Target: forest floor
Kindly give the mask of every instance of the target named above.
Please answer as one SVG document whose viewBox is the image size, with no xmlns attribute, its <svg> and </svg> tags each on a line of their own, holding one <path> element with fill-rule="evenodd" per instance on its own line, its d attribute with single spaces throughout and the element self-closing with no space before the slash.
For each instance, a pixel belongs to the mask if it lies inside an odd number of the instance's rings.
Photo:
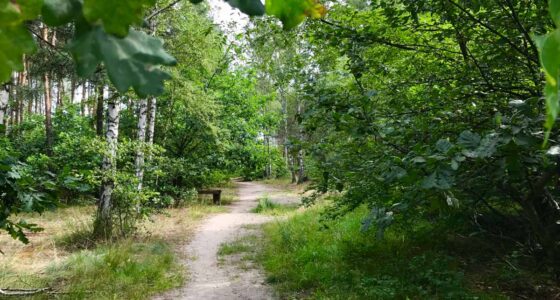
<svg viewBox="0 0 560 300">
<path fill-rule="evenodd" d="M 273 221 L 277 218 L 269 215 L 256 214 L 252 212 L 262 199 L 273 199 L 275 203 L 287 205 L 296 203 L 299 199 L 294 190 L 289 190 L 286 185 L 280 182 L 264 184 L 252 182 L 237 182 L 238 200 L 230 208 L 228 212 L 215 215 L 206 220 L 196 231 L 195 235 L 191 242 L 184 247 L 184 252 L 188 254 L 188 258 L 183 262 L 188 266 L 190 281 L 183 287 L 159 296 L 155 299 L 274 299 L 274 292 L 265 282 L 264 273 L 254 265 L 242 265 L 235 263 L 236 258 L 230 256 L 226 259 L 220 253 L 223 249 L 229 243 L 254 235 L 259 231 L 259 224 Z"/>
</svg>

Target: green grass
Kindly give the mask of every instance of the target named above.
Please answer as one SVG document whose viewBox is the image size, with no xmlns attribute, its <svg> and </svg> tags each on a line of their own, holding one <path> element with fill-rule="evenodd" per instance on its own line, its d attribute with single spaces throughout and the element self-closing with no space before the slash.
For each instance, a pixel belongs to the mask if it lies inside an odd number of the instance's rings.
<svg viewBox="0 0 560 300">
<path fill-rule="evenodd" d="M 385 240 L 375 240 L 375 232 L 361 232 L 361 223 L 367 212 L 364 208 L 337 220 L 322 225 L 320 209 L 314 208 L 291 217 L 288 221 L 270 223 L 264 226 L 265 237 L 258 258 L 266 270 L 269 282 L 277 288 L 283 298 L 312 299 L 504 299 L 499 295 L 482 294 L 469 289 L 460 266 L 460 261 L 442 252 L 437 236 L 429 236 L 420 232 L 416 237 L 393 231 L 387 232 Z"/>
<path fill-rule="evenodd" d="M 164 242 L 157 241 L 146 243 L 124 242 L 114 245 L 103 246 L 93 250 L 82 251 L 72 256 L 62 264 L 51 267 L 46 272 L 60 292 L 68 293 L 67 299 L 144 299 L 148 296 L 171 288 L 180 286 L 183 281 L 182 271 L 175 259 L 170 246 Z"/>
<path fill-rule="evenodd" d="M 32 244 L 25 247 L 10 240 L 10 247 L 6 246 L 6 254 L 15 258 L 5 261 L 0 261 L 0 288 L 15 289 L 34 289 L 48 287 L 52 288 L 52 294 L 36 295 L 27 299 L 147 299 L 156 294 L 183 285 L 185 272 L 184 267 L 176 260 L 174 250 L 177 245 L 182 245 L 194 231 L 199 221 L 210 214 L 227 211 L 226 207 L 195 205 L 183 208 L 166 210 L 166 213 L 152 216 L 153 222 L 144 222 L 140 231 L 129 239 L 121 239 L 111 242 L 99 242 L 91 239 L 91 211 L 71 209 L 51 213 L 44 218 L 40 216 L 36 218 L 36 222 L 45 225 L 46 229 L 44 234 L 32 236 Z M 76 218 L 67 219 L 68 214 L 75 212 Z"/>
<path fill-rule="evenodd" d="M 85 250 L 75 253 L 62 263 L 51 265 L 44 274 L 23 274 L 4 269 L 0 271 L 0 283 L 2 287 L 17 288 L 34 288 L 51 287 L 53 294 L 41 294 L 28 298 L 34 299 L 145 299 L 149 296 L 179 286 L 184 282 L 183 271 L 168 244 L 162 241 L 153 241 L 144 243 L 129 241 L 121 241 L 117 244 L 100 246 L 93 250 Z"/>
<path fill-rule="evenodd" d="M 257 235 L 248 235 L 237 239 L 231 242 L 223 243 L 220 247 L 218 253 L 219 256 L 223 256 L 230 255 L 253 252 L 257 243 Z"/>
<path fill-rule="evenodd" d="M 256 207 L 250 211 L 256 213 L 275 216 L 284 215 L 291 213 L 297 209 L 297 205 L 284 205 L 273 202 L 268 196 L 263 196 L 265 197 L 260 198 L 258 203 Z"/>
</svg>

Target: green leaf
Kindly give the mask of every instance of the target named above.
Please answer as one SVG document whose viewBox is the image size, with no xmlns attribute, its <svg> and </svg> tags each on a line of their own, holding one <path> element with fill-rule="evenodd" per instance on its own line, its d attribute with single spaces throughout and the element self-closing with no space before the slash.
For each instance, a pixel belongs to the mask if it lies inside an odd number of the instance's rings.
<svg viewBox="0 0 560 300">
<path fill-rule="evenodd" d="M 112 0 L 84 0 L 83 9 L 84 16 L 90 23 L 94 24 L 101 22 L 106 31 L 107 32 L 122 37 L 126 36 L 128 34 L 130 25 L 140 24 L 142 21 L 144 11 L 155 4 L 155 0 L 120 0 L 116 1 Z"/>
<path fill-rule="evenodd" d="M 301 23 L 306 17 L 316 18 L 320 18 L 326 14 L 326 8 L 316 0 L 266 0 L 266 13 L 278 17 L 282 22 L 285 29 L 290 29 L 295 27 Z"/>
<path fill-rule="evenodd" d="M 90 30 L 83 33 L 77 33 L 77 35 L 69 46 L 69 48 L 72 54 L 77 67 L 77 74 L 83 77 L 88 77 L 92 75 L 95 71 L 100 62 L 101 53 L 99 51 L 99 47 L 97 43 L 97 30 Z"/>
<path fill-rule="evenodd" d="M 14 70 L 22 70 L 23 66 L 23 55 L 31 53 L 35 50 L 35 43 L 32 37 L 24 25 L 25 21 L 34 19 L 39 15 L 42 4 L 42 0 L 34 0 L 20 1 L 16 2 L 7 0 L 0 0 L 0 82 L 5 82 L 9 80 L 11 75 Z"/>
<path fill-rule="evenodd" d="M 452 170 L 456 170 L 455 171 L 459 169 L 459 162 L 454 159 L 451 162 L 451 166 Z"/>
<path fill-rule="evenodd" d="M 17 26 L 0 27 L 0 82 L 4 82 L 9 81 L 11 75 L 14 70 L 23 70 L 23 64 L 22 60 L 24 54 L 32 53 L 35 49 L 35 43 L 32 37 L 24 25 L 15 25 Z"/>
<path fill-rule="evenodd" d="M 478 157 L 482 158 L 486 158 L 490 157 L 496 152 L 498 143 L 499 141 L 499 136 L 496 134 L 489 134 L 483 138 L 478 149 L 476 151 Z"/>
<path fill-rule="evenodd" d="M 9 1 L 3 0 L 5 1 L 0 1 L 0 6 L 4 5 L 3 2 L 17 3 L 18 4 L 13 4 L 16 8 L 19 13 L 21 21 L 33 20 L 41 13 L 41 9 L 43 4 L 43 0 L 37 0 L 13 1 Z"/>
<path fill-rule="evenodd" d="M 535 38 L 537 45 L 540 49 L 540 54 L 541 62 L 545 71 L 547 75 L 547 81 L 554 85 L 558 85 L 556 80 L 560 72 L 560 56 L 556 55 L 560 52 L 560 30 L 555 30 L 555 31 L 547 35 Z"/>
<path fill-rule="evenodd" d="M 426 159 L 425 158 L 421 156 L 418 156 L 414 158 L 412 160 L 413 163 L 426 163 Z"/>
<path fill-rule="evenodd" d="M 541 63 L 545 72 L 547 83 L 545 88 L 546 108 L 547 112 L 545 124 L 546 131 L 544 144 L 546 144 L 550 135 L 552 129 L 560 111 L 560 94 L 558 90 L 559 88 L 560 72 L 560 50 L 560 30 L 558 29 L 546 35 L 533 37 L 539 50 Z M 551 14 L 553 10 L 552 3 L 551 4 Z M 560 4 L 554 4 L 555 5 L 560 7 Z M 555 8 L 557 12 L 560 9 Z"/>
<path fill-rule="evenodd" d="M 259 0 L 226 0 L 232 7 L 236 7 L 237 8 L 244 13 L 250 16 L 259 16 L 264 14 L 265 12 L 265 8 L 261 1 Z"/>
<path fill-rule="evenodd" d="M 559 27 L 560 25 L 560 1 L 556 0 L 549 0 L 549 11 L 552 18 L 557 27 Z"/>
<path fill-rule="evenodd" d="M 46 24 L 50 26 L 59 26 L 67 23 L 74 19 L 77 15 L 81 14 L 81 3 L 77 0 L 45 0 L 42 10 L 43 19 Z"/>
<path fill-rule="evenodd" d="M 444 190 L 450 189 L 454 183 L 454 179 L 450 171 L 440 169 L 436 171 L 430 175 L 424 178 L 421 185 L 423 189 L 429 189 L 434 188 Z"/>
<path fill-rule="evenodd" d="M 452 147 L 453 146 L 448 140 L 444 139 L 440 139 L 436 144 L 436 149 L 440 152 L 444 154 L 446 154 Z"/>
<path fill-rule="evenodd" d="M 545 87 L 546 112 L 547 110 L 545 126 L 547 130 L 547 140 L 549 135 L 560 112 L 560 101 L 559 96 L 558 85 L 553 85 L 548 82 Z"/>
<path fill-rule="evenodd" d="M 457 144 L 467 149 L 475 149 L 479 146 L 480 142 L 481 139 L 479 135 L 470 131 L 463 131 L 460 135 L 457 141 Z"/>
<path fill-rule="evenodd" d="M 172 65 L 176 63 L 175 59 L 166 52 L 161 41 L 142 32 L 131 30 L 128 36 L 124 38 L 119 38 L 106 33 L 101 27 L 97 26 L 81 34 L 69 47 L 77 63 L 79 76 L 90 76 L 101 62 L 105 64 L 109 77 L 119 92 L 126 92 L 131 86 L 141 98 L 150 95 L 160 95 L 163 91 L 163 81 L 169 78 L 168 74 L 160 69 L 159 65 Z"/>
</svg>

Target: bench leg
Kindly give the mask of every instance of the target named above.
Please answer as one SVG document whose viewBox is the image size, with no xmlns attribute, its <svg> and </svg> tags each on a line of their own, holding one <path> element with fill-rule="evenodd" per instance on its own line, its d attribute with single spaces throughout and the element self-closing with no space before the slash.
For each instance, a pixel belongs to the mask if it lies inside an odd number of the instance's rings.
<svg viewBox="0 0 560 300">
<path fill-rule="evenodd" d="M 214 194 L 213 195 L 213 201 L 215 205 L 217 205 L 221 204 L 220 194 L 216 193 Z"/>
</svg>

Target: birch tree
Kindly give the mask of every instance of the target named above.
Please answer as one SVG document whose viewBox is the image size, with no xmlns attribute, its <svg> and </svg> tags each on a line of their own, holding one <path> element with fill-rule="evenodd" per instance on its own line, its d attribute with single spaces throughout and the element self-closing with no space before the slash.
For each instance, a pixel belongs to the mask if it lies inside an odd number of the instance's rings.
<svg viewBox="0 0 560 300">
<path fill-rule="evenodd" d="M 136 174 L 138 181 L 138 190 L 142 189 L 143 178 L 144 174 L 144 164 L 145 158 L 144 149 L 144 145 L 146 141 L 147 113 L 148 115 L 148 104 L 146 99 L 139 100 L 138 121 L 138 127 L 137 125 L 138 133 L 138 146 L 135 163 L 136 169 Z"/>
<path fill-rule="evenodd" d="M 107 130 L 106 135 L 107 151 L 103 160 L 102 170 L 104 175 L 103 179 L 94 229 L 94 235 L 98 237 L 107 238 L 111 237 L 113 225 L 112 222 L 112 203 L 111 199 L 115 183 L 114 178 L 116 174 L 117 167 L 116 163 L 118 146 L 119 126 L 119 104 L 117 100 L 118 96 L 114 96 L 109 98 L 107 102 L 108 106 L 107 117 Z"/>
<path fill-rule="evenodd" d="M 5 118 L 7 114 L 7 110 L 9 98 L 9 91 L 7 85 L 2 87 L 0 90 L 0 128 L 2 128 L 2 130 L 5 130 L 5 126 L 7 125 L 5 121 Z"/>
<path fill-rule="evenodd" d="M 155 128 L 157 104 L 157 99 L 154 97 L 150 99 L 149 104 L 148 126 L 147 135 L 147 141 L 148 145 L 152 146 L 154 142 Z"/>
</svg>

